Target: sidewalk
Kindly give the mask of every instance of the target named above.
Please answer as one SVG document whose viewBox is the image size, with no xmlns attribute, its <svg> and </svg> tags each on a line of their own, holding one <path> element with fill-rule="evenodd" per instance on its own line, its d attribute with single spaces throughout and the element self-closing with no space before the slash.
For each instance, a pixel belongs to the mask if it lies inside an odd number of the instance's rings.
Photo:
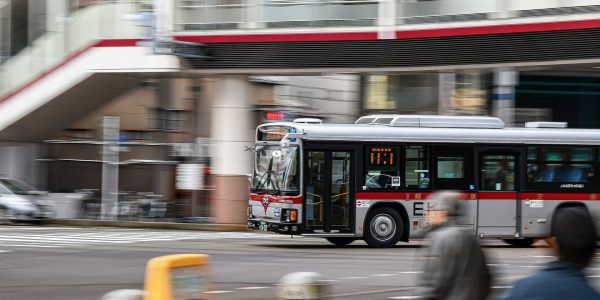
<svg viewBox="0 0 600 300">
<path fill-rule="evenodd" d="M 247 231 L 247 226 L 244 224 L 203 224 L 185 223 L 163 222 L 124 221 L 122 220 L 117 221 L 107 220 L 72 219 L 52 219 L 46 221 L 46 224 L 52 225 L 69 226 L 87 226 L 100 227 L 104 226 L 109 227 L 140 228 L 162 229 L 185 230 L 212 231 Z"/>
</svg>

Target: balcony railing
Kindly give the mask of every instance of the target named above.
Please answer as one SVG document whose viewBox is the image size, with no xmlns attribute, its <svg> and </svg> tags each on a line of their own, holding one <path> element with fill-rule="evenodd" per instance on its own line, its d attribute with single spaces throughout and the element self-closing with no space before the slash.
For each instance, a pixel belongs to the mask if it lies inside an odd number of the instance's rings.
<svg viewBox="0 0 600 300">
<path fill-rule="evenodd" d="M 241 0 L 174 0 L 175 9 L 174 30 L 179 32 L 190 31 L 247 30 L 289 28 L 351 27 L 356 28 L 374 26 L 387 23 L 382 21 L 384 13 L 389 18 L 390 8 L 393 12 L 394 25 L 408 25 L 522 18 L 529 18 L 568 15 L 589 15 L 600 14 L 600 6 L 597 0 L 529 0 L 525 1 L 511 0 L 445 0 L 429 1 L 407 0 Z"/>
</svg>

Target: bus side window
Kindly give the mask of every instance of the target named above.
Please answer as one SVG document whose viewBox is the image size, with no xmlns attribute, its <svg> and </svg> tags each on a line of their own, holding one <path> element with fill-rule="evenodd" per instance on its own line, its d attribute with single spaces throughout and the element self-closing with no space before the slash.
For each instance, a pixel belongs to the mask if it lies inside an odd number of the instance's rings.
<svg viewBox="0 0 600 300">
<path fill-rule="evenodd" d="M 435 177 L 433 187 L 436 190 L 443 190 L 447 189 L 460 190 L 471 190 L 475 188 L 472 169 L 473 148 L 471 147 L 447 146 L 438 146 L 433 149 L 434 173 Z"/>
<path fill-rule="evenodd" d="M 404 186 L 408 189 L 430 189 L 430 179 L 431 173 L 429 169 L 429 147 L 423 146 L 405 146 L 404 159 L 404 175 L 405 181 Z"/>
<path fill-rule="evenodd" d="M 399 168 L 399 148 L 395 146 L 385 145 L 379 145 L 375 146 L 367 146 L 366 156 L 365 185 L 369 190 L 397 190 L 401 188 L 401 180 Z"/>
</svg>

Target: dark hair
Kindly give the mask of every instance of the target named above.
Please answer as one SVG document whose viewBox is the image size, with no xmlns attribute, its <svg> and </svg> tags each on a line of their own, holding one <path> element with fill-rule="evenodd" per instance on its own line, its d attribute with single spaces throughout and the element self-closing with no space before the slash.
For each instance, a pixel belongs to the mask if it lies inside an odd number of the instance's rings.
<svg viewBox="0 0 600 300">
<path fill-rule="evenodd" d="M 559 260 L 571 263 L 583 268 L 587 266 L 591 260 L 594 254 L 596 246 L 596 232 L 594 222 L 586 206 L 569 206 L 567 207 L 560 207 L 556 209 L 552 218 L 551 230 L 552 234 L 556 239 L 558 246 Z"/>
</svg>

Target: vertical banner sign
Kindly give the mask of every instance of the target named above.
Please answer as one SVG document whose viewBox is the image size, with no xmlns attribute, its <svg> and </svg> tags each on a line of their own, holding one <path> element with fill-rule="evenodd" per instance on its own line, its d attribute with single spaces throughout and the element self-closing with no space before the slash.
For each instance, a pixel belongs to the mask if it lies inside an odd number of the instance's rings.
<svg viewBox="0 0 600 300">
<path fill-rule="evenodd" d="M 113 116 L 104 116 L 102 125 L 103 133 L 102 162 L 103 160 L 102 173 L 101 218 L 105 220 L 107 219 L 118 218 L 118 195 L 119 165 L 118 167 L 119 154 L 118 150 L 119 136 L 120 118 Z"/>
</svg>

